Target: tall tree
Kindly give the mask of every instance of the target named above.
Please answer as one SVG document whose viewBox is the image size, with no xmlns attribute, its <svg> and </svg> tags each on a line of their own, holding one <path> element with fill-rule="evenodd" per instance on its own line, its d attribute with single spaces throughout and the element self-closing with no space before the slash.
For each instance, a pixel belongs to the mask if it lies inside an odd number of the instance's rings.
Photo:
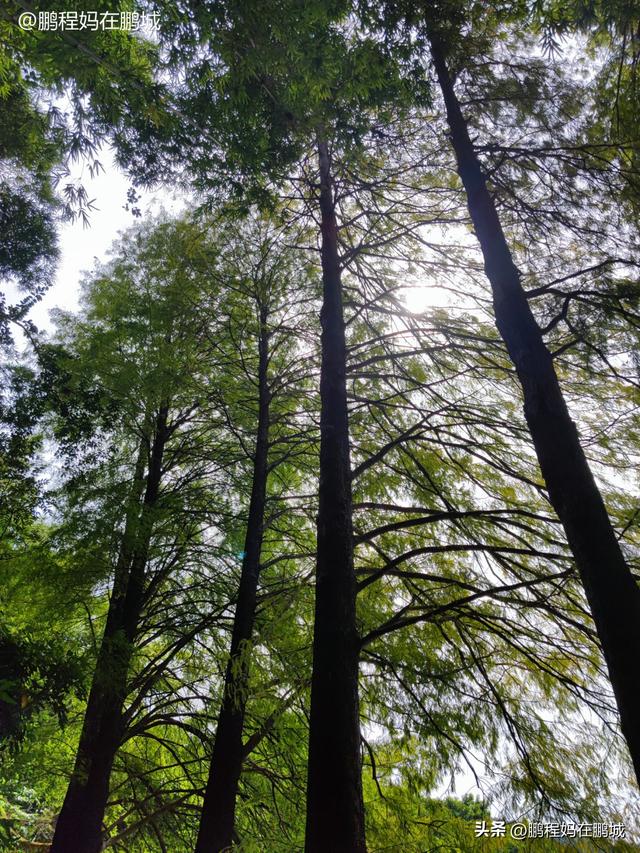
<svg viewBox="0 0 640 853">
<path fill-rule="evenodd" d="M 338 242 L 338 233 L 329 147 L 326 138 L 318 137 L 318 152 L 320 185 L 321 247 L 324 298 L 322 311 L 321 434 L 314 650 L 310 718 L 306 853 L 328 849 L 365 851 L 364 812 L 361 782 L 358 686 L 358 636 L 356 624 L 355 578 L 353 552 L 351 474 L 346 389 L 346 352 Z"/>
<path fill-rule="evenodd" d="M 250 3 L 224 5 L 197 17 L 197 29 L 185 11 L 184 21 L 167 20 L 160 32 L 176 68 L 195 61 L 201 71 L 176 93 L 176 105 L 212 142 L 205 157 L 197 144 L 181 138 L 180 147 L 198 188 L 219 189 L 226 185 L 252 198 L 278 195 L 286 177 L 302 188 L 317 223 L 323 281 L 321 395 L 321 430 L 314 656 L 311 696 L 306 845 L 307 852 L 330 850 L 365 851 L 358 702 L 358 655 L 351 519 L 351 494 L 345 368 L 345 338 L 335 174 L 343 161 L 357 174 L 357 157 L 369 128 L 382 124 L 396 108 L 402 112 L 402 87 L 396 70 L 386 60 L 375 40 L 352 38 L 346 18 L 349 5 L 342 2 L 300 8 L 296 3 L 272 6 Z M 135 172 L 148 179 L 157 179 L 157 172 L 146 167 L 142 149 L 133 142 L 129 149 Z M 201 54 L 203 40 L 210 44 L 211 52 Z"/>
<path fill-rule="evenodd" d="M 231 603 L 219 604 L 226 594 L 237 607 L 240 638 L 229 665 L 219 720 L 225 764 L 214 751 L 212 781 L 228 781 L 230 769 L 237 787 L 241 766 L 273 726 L 252 707 L 250 735 L 244 743 L 242 725 L 236 725 L 237 699 L 241 697 L 241 724 L 245 711 L 252 627 L 256 617 L 258 571 L 263 533 L 284 512 L 292 477 L 287 468 L 315 435 L 295 409 L 309 369 L 298 362 L 296 330 L 304 343 L 309 299 L 313 305 L 315 266 L 296 262 L 276 231 L 261 234 L 256 221 L 240 224 L 234 217 L 224 225 L 183 221 L 149 226 L 126 238 L 126 251 L 88 281 L 83 318 L 65 318 L 58 346 L 40 346 L 41 358 L 53 356 L 39 383 L 50 388 L 57 438 L 78 461 L 63 510 L 73 557 L 82 562 L 85 548 L 102 567 L 114 560 L 112 589 L 74 769 L 56 829 L 53 845 L 83 844 L 87 850 L 144 832 L 144 805 L 134 820 L 128 808 L 114 826 L 102 828 L 113 769 L 116 761 L 118 790 L 153 789 L 150 769 L 141 770 L 123 747 L 151 740 L 188 768 L 188 755 L 209 740 L 206 717 L 201 723 L 180 693 L 200 705 L 208 703 L 212 674 L 199 674 L 186 652 L 213 624 L 209 613 L 228 614 Z M 247 492 L 245 471 L 259 423 L 259 466 L 247 524 L 240 594 L 231 585 L 239 545 L 236 514 Z M 275 608 L 276 592 L 292 584 L 288 573 L 279 581 L 277 568 L 267 571 L 268 597 Z M 275 564 L 288 558 L 281 545 L 292 525 L 279 523 L 277 546 L 269 542 L 268 553 Z M 236 791 L 218 818 L 232 830 Z M 194 749 L 173 744 L 175 733 L 196 738 Z M 234 559 L 221 560 L 217 537 L 223 536 Z M 267 467 L 279 486 L 266 495 Z M 95 455 L 96 443 L 109 442 L 109 453 Z M 269 424 L 272 430 L 271 458 L 266 457 Z M 255 254 L 247 256 L 246 241 L 256 241 Z M 288 294 L 289 279 L 297 281 L 297 295 Z M 208 577 L 212 566 L 228 579 Z M 300 687 L 298 676 L 292 678 L 294 699 Z M 271 352 L 264 335 L 274 336 Z M 189 800 L 190 788 L 177 801 Z"/>
<path fill-rule="evenodd" d="M 399 766 L 411 767 L 411 759 L 402 759 L 402 730 L 422 733 L 408 749 L 417 750 L 437 730 L 438 739 L 415 760 L 417 786 L 443 761 L 465 756 L 470 742 L 489 767 L 498 760 L 487 739 L 497 736 L 513 751 L 507 772 L 512 790 L 543 804 L 550 801 L 569 809 L 587 807 L 582 794 L 575 798 L 580 762 L 587 762 L 590 746 L 578 731 L 577 700 L 588 704 L 595 715 L 611 718 L 612 708 L 592 630 L 559 523 L 550 510 L 527 440 L 527 429 L 514 398 L 517 388 L 504 348 L 492 327 L 461 311 L 409 312 L 400 298 L 411 278 L 422 279 L 409 262 L 400 268 L 401 255 L 418 262 L 420 242 L 426 244 L 423 275 L 429 275 L 429 252 L 436 249 L 437 231 L 428 228 L 393 244 L 394 264 L 376 260 L 376 239 L 362 252 L 346 282 L 349 294 L 347 318 L 350 339 L 348 372 L 354 464 L 356 551 L 365 693 L 365 714 L 397 731 Z M 542 703 L 550 690 L 572 735 L 563 736 L 561 721 L 551 730 L 538 719 L 526 720 L 529 696 Z M 512 659 L 512 677 L 520 654 L 528 676 L 518 686 L 500 674 L 500 660 Z M 491 686 L 483 701 L 466 701 L 472 684 Z M 460 290 L 464 267 L 452 275 L 452 287 Z M 377 752 L 375 732 L 365 754 Z M 411 723 L 408 708 L 415 703 L 417 716 Z M 475 714 L 489 712 L 481 724 Z M 368 762 L 376 774 L 377 758 Z M 386 696 L 379 708 L 374 698 Z M 357 222 L 362 229 L 367 212 Z M 432 662 L 432 648 L 440 649 Z"/>
<path fill-rule="evenodd" d="M 552 358 L 530 306 L 505 236 L 499 216 L 457 96 L 448 61 L 461 29 L 472 16 L 472 7 L 429 10 L 414 6 L 408 10 L 408 19 L 423 25 L 444 103 L 451 141 L 456 157 L 459 176 L 465 190 L 470 217 L 483 254 L 485 272 L 491 285 L 496 323 L 518 374 L 523 394 L 525 415 L 552 504 L 562 522 L 578 567 L 602 645 L 620 713 L 622 730 L 627 741 L 637 775 L 640 781 L 640 700 L 635 689 L 635 660 L 640 652 L 640 592 L 625 560 L 562 393 Z"/>
<path fill-rule="evenodd" d="M 98 851 L 102 844 L 102 826 L 114 758 L 124 733 L 124 704 L 127 696 L 129 672 L 143 608 L 149 603 L 149 563 L 155 532 L 163 515 L 163 501 L 171 500 L 167 480 L 177 463 L 175 447 L 183 439 L 182 432 L 195 411 L 192 388 L 185 380 L 192 372 L 198 344 L 195 291 L 187 285 L 190 272 L 184 269 L 184 251 L 178 259 L 174 243 L 183 236 L 182 248 L 194 237 L 165 225 L 145 239 L 143 235 L 130 239 L 131 255 L 117 260 L 87 291 L 88 310 L 84 324 L 71 325 L 67 347 L 71 355 L 63 355 L 59 370 L 65 371 L 69 385 L 87 389 L 89 398 L 97 401 L 96 423 L 92 426 L 90 413 L 69 396 L 63 377 L 62 432 L 66 429 L 64 415 L 72 430 L 84 429 L 91 441 L 99 424 L 124 451 L 125 478 L 119 543 L 114 567 L 112 589 L 72 776 L 57 823 L 52 850 Z M 124 428 L 119 434 L 112 420 L 115 415 Z"/>
<path fill-rule="evenodd" d="M 299 318 L 291 315 L 282 327 L 291 305 L 303 302 L 305 291 L 311 299 L 314 294 L 307 281 L 308 271 L 293 259 L 293 251 L 283 244 L 283 231 L 268 221 L 256 219 L 233 234 L 230 227 L 223 231 L 229 244 L 220 249 L 228 278 L 226 301 L 241 303 L 230 315 L 251 314 L 242 333 L 245 370 L 249 370 L 255 399 L 246 402 L 257 410 L 252 456 L 251 484 L 240 575 L 230 644 L 207 784 L 202 807 L 196 850 L 219 853 L 232 847 L 234 836 L 236 802 L 241 772 L 246 753 L 243 736 L 245 714 L 250 688 L 249 677 L 262 557 L 264 532 L 267 521 L 268 478 L 288 456 L 291 449 L 287 436 L 278 430 L 279 447 L 275 446 L 274 426 L 283 413 L 280 398 L 290 396 L 293 389 L 287 375 L 287 362 L 297 345 L 291 332 L 302 333 L 304 327 Z M 237 353 L 231 352 L 227 366 L 217 357 L 220 371 L 236 369 Z M 243 242 L 241 258 L 237 250 L 239 241 Z M 255 361 L 255 372 L 248 368 Z M 292 280 L 295 284 L 295 293 L 291 292 Z"/>
</svg>

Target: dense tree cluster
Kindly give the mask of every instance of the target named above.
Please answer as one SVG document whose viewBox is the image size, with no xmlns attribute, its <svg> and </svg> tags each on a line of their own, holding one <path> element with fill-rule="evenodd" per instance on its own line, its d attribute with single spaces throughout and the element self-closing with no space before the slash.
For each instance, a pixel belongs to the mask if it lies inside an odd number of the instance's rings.
<svg viewBox="0 0 640 853">
<path fill-rule="evenodd" d="M 639 462 L 638 48 L 640 9 L 635 2 L 336 0 L 143 1 L 136 9 L 158 16 L 157 31 L 23 30 L 17 24 L 23 4 L 11 2 L 0 18 L 0 244 L 2 380 L 0 405 L 0 848 L 71 853 L 125 851 L 365 853 L 369 851 L 550 851 L 563 849 L 568 837 L 513 840 L 510 824 L 626 825 L 627 839 L 574 838 L 574 849 L 637 850 L 640 767 Z M 70 177 L 70 163 L 83 158 L 94 173 L 107 143 L 131 181 L 130 204 L 141 188 L 174 184 L 189 198 L 189 213 L 142 218 L 83 279 L 80 311 L 56 311 L 51 330 L 37 330 L 27 314 L 53 280 L 60 219 L 89 216 L 92 200 Z M 463 779 L 476 783 L 482 798 L 448 796 Z M 494 819 L 506 821 L 505 835 L 475 833 Z"/>
</svg>

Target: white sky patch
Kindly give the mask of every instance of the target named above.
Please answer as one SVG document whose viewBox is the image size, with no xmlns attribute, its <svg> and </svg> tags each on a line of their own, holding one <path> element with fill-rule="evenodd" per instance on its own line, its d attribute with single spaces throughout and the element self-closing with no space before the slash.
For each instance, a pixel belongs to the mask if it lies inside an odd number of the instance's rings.
<svg viewBox="0 0 640 853">
<path fill-rule="evenodd" d="M 80 181 L 86 189 L 90 199 L 94 200 L 95 208 L 90 214 L 90 227 L 84 227 L 80 218 L 74 222 L 63 223 L 59 228 L 60 258 L 57 267 L 54 282 L 43 298 L 32 310 L 29 315 L 39 329 L 49 329 L 51 325 L 49 314 L 55 308 L 71 311 L 77 310 L 81 282 L 84 273 L 90 271 L 97 262 L 105 260 L 108 252 L 118 237 L 118 233 L 132 227 L 138 220 L 125 208 L 130 181 L 114 162 L 112 152 L 105 148 L 98 156 L 105 170 L 92 179 L 86 166 L 81 164 L 73 171 L 70 180 Z M 185 204 L 184 197 L 164 188 L 153 192 L 138 191 L 140 198 L 135 206 L 140 208 L 143 217 L 159 213 L 163 209 L 172 215 L 177 215 L 183 211 Z"/>
<path fill-rule="evenodd" d="M 419 284 L 414 284 L 401 291 L 406 305 L 409 311 L 418 314 L 422 313 L 430 308 L 450 306 L 452 299 L 452 294 L 439 284 L 426 280 Z"/>
</svg>

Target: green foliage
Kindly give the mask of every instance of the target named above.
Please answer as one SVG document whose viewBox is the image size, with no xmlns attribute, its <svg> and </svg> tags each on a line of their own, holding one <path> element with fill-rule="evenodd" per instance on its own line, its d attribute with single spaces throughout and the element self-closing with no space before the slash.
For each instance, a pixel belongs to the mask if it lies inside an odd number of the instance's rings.
<svg viewBox="0 0 640 853">
<path fill-rule="evenodd" d="M 64 649 L 56 640 L 44 639 L 38 640 L 30 637 L 23 632 L 11 634 L 3 628 L 0 638 L 0 748 L 18 744 L 24 737 L 30 716 L 46 708 L 55 712 L 61 726 L 67 721 L 67 694 L 82 689 L 82 672 L 79 662 L 72 652 Z"/>
<path fill-rule="evenodd" d="M 88 28 L 69 31 L 59 28 L 26 30 L 18 26 L 19 15 L 25 11 L 21 3 L 4 3 L 0 24 L 0 229 L 4 237 L 0 249 L 0 281 L 9 281 L 27 294 L 17 304 L 8 304 L 3 292 L 0 296 L 0 344 L 10 343 L 9 323 L 18 323 L 29 335 L 35 332 L 25 315 L 51 283 L 57 254 L 56 219 L 81 217 L 86 225 L 93 205 L 81 183 L 70 180 L 70 166 L 80 158 L 87 160 L 92 174 L 103 169 L 97 157 L 102 142 L 119 134 L 123 126 L 148 109 L 146 104 L 160 98 L 161 89 L 152 79 L 156 51 L 152 44 L 126 31 Z M 37 13 L 81 10 L 76 2 L 39 5 Z M 109 4 L 100 3 L 94 12 L 115 11 Z M 130 3 L 122 3 L 122 11 L 131 11 Z"/>
<path fill-rule="evenodd" d="M 6 48 L 0 67 L 0 158 L 13 175 L 0 185 L 0 276 L 23 286 L 24 301 L 0 308 L 1 320 L 26 324 L 26 311 L 47 285 L 56 255 L 54 223 L 66 203 L 86 212 L 89 200 L 73 187 L 57 195 L 53 184 L 74 157 L 87 156 L 95 170 L 99 143 L 112 135 L 120 162 L 141 184 L 175 180 L 195 191 L 194 205 L 210 214 L 150 220 L 121 236 L 111 258 L 86 275 L 80 313 L 58 312 L 53 337 L 37 341 L 33 357 L 6 367 L 0 436 L 2 618 L 0 724 L 8 744 L 0 791 L 2 844 L 48 841 L 62 801 L 123 546 L 148 526 L 143 609 L 134 642 L 112 639 L 102 681 L 128 663 L 124 735 L 114 766 L 105 829 L 111 848 L 124 851 L 192 850 L 226 661 L 246 524 L 257 417 L 258 336 L 264 312 L 270 341 L 271 439 L 266 521 L 255 637 L 235 665 L 248 665 L 245 765 L 237 808 L 237 850 L 288 853 L 302 848 L 313 603 L 312 581 L 318 464 L 318 272 L 316 144 L 322 138 L 331 149 L 344 290 L 359 628 L 362 650 L 363 775 L 370 851 L 560 851 L 559 841 L 475 837 L 474 826 L 504 804 L 505 816 L 566 814 L 593 820 L 618 813 L 618 799 L 633 797 L 618 777 L 626 773 L 603 662 L 562 532 L 539 478 L 508 359 L 486 317 L 490 308 L 446 136 L 441 107 L 431 96 L 425 22 L 446 42 L 466 116 L 508 236 L 628 557 L 637 563 L 638 358 L 636 67 L 637 10 L 627 4 L 535 3 L 332 3 L 145 3 L 162 16 L 157 45 L 124 33 L 24 33 L 3 17 Z M 146 516 L 140 507 L 158 413 L 166 410 L 168 431 L 159 498 Z M 592 75 L 564 69 L 558 35 L 588 36 Z M 488 799 L 437 797 L 434 793 L 463 773 L 479 774 Z M 450 307 L 412 311 L 403 296 L 426 283 L 450 295 Z"/>
</svg>

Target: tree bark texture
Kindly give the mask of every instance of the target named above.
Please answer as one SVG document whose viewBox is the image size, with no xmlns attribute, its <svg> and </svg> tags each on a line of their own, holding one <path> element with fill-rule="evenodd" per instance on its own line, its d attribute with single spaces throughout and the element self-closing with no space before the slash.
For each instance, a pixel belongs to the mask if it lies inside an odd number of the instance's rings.
<svg viewBox="0 0 640 853">
<path fill-rule="evenodd" d="M 259 401 L 257 435 L 253 464 L 252 485 L 239 588 L 233 626 L 229 660 L 226 669 L 223 698 L 219 714 L 196 846 L 195 853 L 219 853 L 231 849 L 234 829 L 236 799 L 244 756 L 244 750 L 242 738 L 248 687 L 250 646 L 255 616 L 263 535 L 268 465 L 270 402 L 268 383 L 268 349 L 267 308 L 260 308 L 259 365 Z"/>
<path fill-rule="evenodd" d="M 336 218 L 329 153 L 326 142 L 320 138 L 318 145 L 320 179 L 321 257 L 323 284 L 321 386 L 321 431 L 319 505 L 317 524 L 317 564 L 309 743 L 307 809 L 305 853 L 366 853 L 361 768 L 358 680 L 359 639 L 356 627 L 356 589 L 353 556 L 352 505 L 346 384 L 346 352 Z"/>
<path fill-rule="evenodd" d="M 593 477 L 562 393 L 551 356 L 530 307 L 500 223 L 499 217 L 473 146 L 447 66 L 445 48 L 436 36 L 430 36 L 432 58 L 444 99 L 451 138 L 475 231 L 482 250 L 486 274 L 491 285 L 496 324 L 513 362 L 522 388 L 525 415 L 551 502 L 564 527 L 585 591 L 601 644 L 620 714 L 621 726 L 631 754 L 637 778 L 640 783 L 640 691 L 638 687 L 638 663 L 640 659 L 640 591 L 626 563 L 597 485 Z"/>
<path fill-rule="evenodd" d="M 126 697 L 129 667 L 143 602 L 145 571 L 153 524 L 153 510 L 157 501 L 162 473 L 162 461 L 166 439 L 167 409 L 163 407 L 158 414 L 145 485 L 144 472 L 148 453 L 146 442 L 142 442 L 137 464 L 134 483 L 115 572 L 114 583 L 105 626 L 89 696 L 73 772 L 56 825 L 50 853 L 98 853 L 102 848 L 102 825 L 108 798 L 110 777 L 114 759 L 124 733 L 123 708 Z"/>
</svg>

